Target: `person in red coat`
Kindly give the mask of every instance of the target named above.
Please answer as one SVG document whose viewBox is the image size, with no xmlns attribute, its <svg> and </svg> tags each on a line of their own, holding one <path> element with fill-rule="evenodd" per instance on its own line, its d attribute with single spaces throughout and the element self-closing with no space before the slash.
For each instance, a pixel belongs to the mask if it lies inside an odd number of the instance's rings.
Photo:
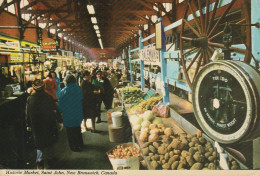
<svg viewBox="0 0 260 176">
<path fill-rule="evenodd" d="M 51 71 L 50 71 L 46 79 L 43 80 L 43 81 L 45 84 L 45 92 L 52 96 L 52 98 L 56 101 L 57 101 L 57 97 L 56 90 L 58 87 L 56 80 L 54 79 L 55 75 L 55 73 Z"/>
</svg>

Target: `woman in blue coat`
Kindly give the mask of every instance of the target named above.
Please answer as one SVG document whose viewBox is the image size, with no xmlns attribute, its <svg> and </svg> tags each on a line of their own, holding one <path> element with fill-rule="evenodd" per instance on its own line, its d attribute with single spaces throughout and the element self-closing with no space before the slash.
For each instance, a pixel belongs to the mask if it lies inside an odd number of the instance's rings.
<svg viewBox="0 0 260 176">
<path fill-rule="evenodd" d="M 81 102 L 83 98 L 82 90 L 81 89 L 76 83 L 76 79 L 73 75 L 69 74 L 70 75 L 67 75 L 65 79 L 66 85 L 61 91 L 59 99 L 58 104 L 59 109 L 62 114 L 63 120 L 63 126 L 66 127 L 67 135 L 70 148 L 72 151 L 77 152 L 81 151 L 81 148 L 83 144 L 83 141 L 81 131 L 81 123 L 83 119 L 82 103 Z"/>
</svg>

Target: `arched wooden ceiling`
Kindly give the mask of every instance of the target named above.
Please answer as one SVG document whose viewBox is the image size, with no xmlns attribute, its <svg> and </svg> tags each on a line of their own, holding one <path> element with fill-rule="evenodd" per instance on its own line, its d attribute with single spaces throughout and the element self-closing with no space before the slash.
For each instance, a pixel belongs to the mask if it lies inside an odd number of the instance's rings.
<svg viewBox="0 0 260 176">
<path fill-rule="evenodd" d="M 32 19 L 38 19 L 38 22 L 47 24 L 43 30 L 55 29 L 57 33 L 62 33 L 63 35 L 83 44 L 84 45 L 89 48 L 100 48 L 99 42 L 91 21 L 92 16 L 97 18 L 97 20 L 104 48 L 115 48 L 117 49 L 127 42 L 133 36 L 138 33 L 138 30 L 143 29 L 143 25 L 152 20 L 145 18 L 145 16 L 158 15 L 157 11 L 153 9 L 153 4 L 162 7 L 161 3 L 172 3 L 176 0 L 29 0 L 29 4 L 21 9 L 21 14 L 30 14 Z M 95 11 L 95 15 L 90 15 L 85 7 L 89 4 L 94 5 Z"/>
</svg>

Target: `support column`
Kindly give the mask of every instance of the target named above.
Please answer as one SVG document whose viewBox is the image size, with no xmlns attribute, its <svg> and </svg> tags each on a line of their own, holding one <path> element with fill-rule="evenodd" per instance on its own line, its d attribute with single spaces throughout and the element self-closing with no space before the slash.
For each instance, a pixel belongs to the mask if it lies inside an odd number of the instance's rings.
<svg viewBox="0 0 260 176">
<path fill-rule="evenodd" d="M 252 39 L 252 53 L 254 57 L 255 57 L 259 64 L 260 66 L 260 50 L 259 46 L 260 36 L 260 28 L 256 27 L 257 26 L 252 26 L 251 29 L 251 36 L 253 36 Z M 251 24 L 260 23 L 260 17 L 259 13 L 260 5 L 260 1 L 258 0 L 252 0 L 251 3 Z M 252 64 L 255 65 L 255 64 L 256 63 Z M 254 62 L 253 60 L 252 62 Z"/>
<path fill-rule="evenodd" d="M 166 78 L 167 74 L 167 62 L 165 58 L 164 57 L 164 52 L 166 52 L 165 35 L 164 31 L 164 27 L 162 23 L 162 19 L 163 18 L 158 18 L 158 22 L 160 22 L 161 24 L 161 33 L 162 49 L 160 51 L 160 55 L 161 69 L 161 73 L 163 84 L 163 88 L 161 90 L 163 97 L 163 102 L 165 103 L 169 103 L 169 90 L 167 80 Z"/>
<path fill-rule="evenodd" d="M 144 92 L 145 85 L 144 76 L 144 62 L 142 59 L 140 62 L 140 67 L 141 81 L 141 88 Z M 143 49 L 143 45 L 142 40 L 143 39 L 142 36 L 142 32 L 143 31 L 139 30 L 139 50 L 142 50 Z"/>
<path fill-rule="evenodd" d="M 260 28 L 255 27 L 257 26 L 252 26 L 251 29 L 252 42 L 252 53 L 260 65 L 260 50 L 259 46 L 260 36 Z M 260 1 L 258 0 L 252 0 L 251 3 L 251 24 L 260 23 L 260 17 L 259 13 L 260 5 Z M 260 155 L 259 150 L 260 152 L 259 146 L 260 142 L 260 138 L 257 138 L 253 140 L 253 169 L 258 168 L 259 168 L 260 162 L 259 157 L 260 159 Z M 255 64 L 256 63 L 252 64 L 255 65 Z M 253 60 L 252 62 L 254 62 Z"/>
<path fill-rule="evenodd" d="M 129 64 L 130 72 L 130 82 L 132 85 L 133 79 L 132 74 L 132 70 L 131 57 L 131 47 L 129 44 L 128 53 Z"/>
</svg>

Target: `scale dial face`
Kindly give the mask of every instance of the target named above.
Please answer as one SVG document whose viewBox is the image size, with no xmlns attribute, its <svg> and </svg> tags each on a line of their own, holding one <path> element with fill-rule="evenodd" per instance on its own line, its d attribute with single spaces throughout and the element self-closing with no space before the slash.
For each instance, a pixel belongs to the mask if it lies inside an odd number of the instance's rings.
<svg viewBox="0 0 260 176">
<path fill-rule="evenodd" d="M 223 70 L 213 70 L 206 75 L 200 84 L 202 85 L 198 93 L 199 99 L 198 101 L 200 105 L 200 110 L 207 124 L 214 130 L 219 132 L 223 134 L 228 134 L 236 132 L 242 125 L 244 123 L 247 110 L 246 96 L 244 91 L 238 80 L 234 78 L 234 76 L 227 72 Z"/>
<path fill-rule="evenodd" d="M 194 82 L 192 96 L 193 107 L 196 119 L 203 130 L 208 136 L 219 142 L 228 144 L 229 143 L 234 143 L 243 140 L 251 132 L 256 120 L 257 102 L 257 95 L 259 95 L 254 87 L 257 87 L 256 80 L 260 79 L 256 71 L 244 63 L 236 61 L 240 64 L 233 61 L 217 61 L 209 64 L 200 70 Z M 255 80 L 251 81 L 253 76 Z"/>
</svg>

